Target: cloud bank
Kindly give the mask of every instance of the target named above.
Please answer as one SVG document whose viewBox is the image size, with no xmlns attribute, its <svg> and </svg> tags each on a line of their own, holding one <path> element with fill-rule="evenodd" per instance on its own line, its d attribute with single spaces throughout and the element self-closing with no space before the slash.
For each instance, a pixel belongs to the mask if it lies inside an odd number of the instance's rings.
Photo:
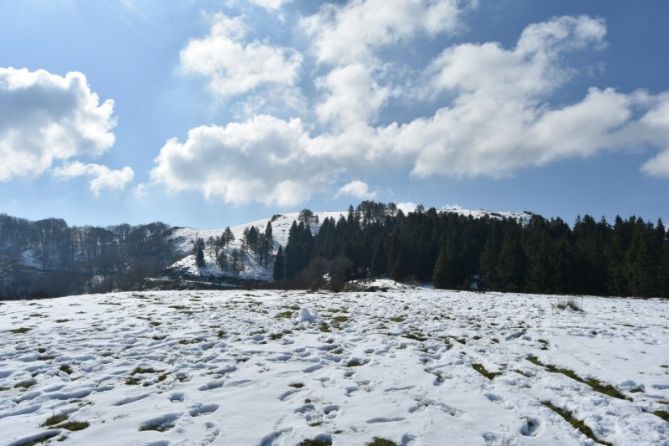
<svg viewBox="0 0 669 446">
<path fill-rule="evenodd" d="M 50 73 L 44 70 L 30 71 L 26 69 L 0 68 L 0 160 L 0 182 L 6 182 L 18 177 L 29 177 L 42 174 L 56 162 L 83 156 L 97 156 L 111 148 L 116 138 L 112 131 L 117 124 L 113 114 L 114 103 L 111 99 L 101 102 L 97 94 L 90 89 L 85 74 L 73 71 L 63 76 Z"/>
</svg>

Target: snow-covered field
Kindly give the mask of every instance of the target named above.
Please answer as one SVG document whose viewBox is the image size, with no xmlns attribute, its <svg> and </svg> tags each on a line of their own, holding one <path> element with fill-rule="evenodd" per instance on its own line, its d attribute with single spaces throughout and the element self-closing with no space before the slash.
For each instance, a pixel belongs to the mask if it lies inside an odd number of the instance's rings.
<svg viewBox="0 0 669 446">
<path fill-rule="evenodd" d="M 0 311 L 0 444 L 26 444 L 42 438 L 53 444 L 102 445 L 296 445 L 307 439 L 322 439 L 318 444 L 365 445 L 377 437 L 402 445 L 465 445 L 474 444 L 564 445 L 596 444 L 566 421 L 558 412 L 582 421 L 600 441 L 618 445 L 669 445 L 669 423 L 660 417 L 669 410 L 669 302 L 657 300 L 578 298 L 583 312 L 557 307 L 565 298 L 492 293 L 481 294 L 396 287 L 385 293 L 312 293 L 275 291 L 151 292 L 80 296 L 38 301 L 3 302 Z"/>
</svg>

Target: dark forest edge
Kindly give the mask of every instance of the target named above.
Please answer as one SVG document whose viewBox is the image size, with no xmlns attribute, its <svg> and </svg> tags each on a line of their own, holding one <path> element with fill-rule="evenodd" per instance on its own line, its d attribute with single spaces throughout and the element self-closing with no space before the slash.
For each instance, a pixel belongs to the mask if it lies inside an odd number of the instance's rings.
<svg viewBox="0 0 669 446">
<path fill-rule="evenodd" d="M 414 212 L 404 215 L 401 211 L 391 212 L 381 203 L 364 202 L 356 209 L 350 209 L 347 218 L 324 220 L 317 235 L 312 236 L 308 226 L 301 222 L 293 224 L 286 249 L 277 255 L 274 279 L 294 287 L 321 285 L 323 275 L 328 274 L 334 287 L 340 288 L 346 280 L 367 276 L 378 277 L 387 276 L 397 281 L 425 283 L 430 282 L 437 288 L 554 294 L 583 294 L 609 296 L 669 297 L 669 242 L 665 228 L 661 221 L 654 224 L 635 217 L 624 220 L 618 216 L 612 226 L 604 219 L 597 221 L 589 216 L 579 217 L 572 228 L 561 219 L 547 219 L 533 214 L 528 221 L 493 217 L 473 218 L 451 213 L 439 213 L 433 208 L 426 211 L 420 207 Z"/>
<path fill-rule="evenodd" d="M 547 219 L 534 214 L 525 219 L 504 218 L 495 214 L 477 218 L 420 207 L 406 215 L 394 205 L 365 201 L 337 220 L 328 218 L 318 223 L 320 230 L 314 235 L 311 231 L 317 216 L 305 209 L 291 228 L 286 246 L 267 250 L 272 241 L 271 228 L 249 228 L 244 237 L 257 233 L 259 242 L 251 245 L 249 253 L 239 253 L 242 259 L 247 255 L 263 256 L 263 263 L 274 270 L 274 283 L 244 282 L 231 277 L 219 281 L 247 287 L 315 288 L 344 289 L 347 281 L 376 277 L 389 277 L 400 282 L 431 283 L 438 288 L 550 294 L 583 294 L 609 296 L 669 297 L 669 242 L 663 222 L 652 223 L 636 217 L 616 218 L 613 224 L 587 216 L 578 219 L 572 228 L 559 218 Z M 69 227 L 63 220 L 49 219 L 34 222 L 2 214 L 0 218 L 0 298 L 35 298 L 94 292 L 127 291 L 151 288 L 155 281 L 147 280 L 165 275 L 166 268 L 180 258 L 169 238 L 174 229 L 163 223 L 134 226 L 122 225 L 106 227 Z M 207 247 L 205 241 L 198 239 L 193 251 L 200 264 L 199 254 Z M 216 278 L 207 278 L 212 287 L 217 287 Z M 26 252 L 30 254 L 30 263 L 25 261 Z M 234 265 L 234 255 L 228 261 Z"/>
</svg>

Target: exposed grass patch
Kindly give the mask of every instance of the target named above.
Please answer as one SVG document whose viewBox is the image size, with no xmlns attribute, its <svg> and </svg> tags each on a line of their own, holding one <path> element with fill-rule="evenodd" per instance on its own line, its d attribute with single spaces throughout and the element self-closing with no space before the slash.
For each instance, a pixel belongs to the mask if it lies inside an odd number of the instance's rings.
<svg viewBox="0 0 669 446">
<path fill-rule="evenodd" d="M 60 424 L 56 427 L 67 429 L 65 430 L 74 431 L 80 431 L 85 429 L 89 427 L 90 425 L 88 422 L 84 421 L 70 421 L 62 424 Z"/>
<path fill-rule="evenodd" d="M 131 377 L 126 378 L 125 383 L 127 385 L 138 385 L 141 381 L 139 378 L 131 376 Z"/>
<path fill-rule="evenodd" d="M 584 421 L 577 419 L 570 410 L 565 409 L 555 406 L 549 401 L 542 402 L 543 405 L 559 415 L 568 422 L 576 429 L 589 438 L 595 442 L 601 444 L 608 446 L 614 446 L 610 443 L 602 440 L 596 437 L 594 433 L 590 427 L 586 425 Z"/>
<path fill-rule="evenodd" d="M 332 318 L 332 324 L 335 328 L 339 329 L 341 324 L 342 324 L 349 321 L 349 317 L 344 315 L 339 315 Z"/>
<path fill-rule="evenodd" d="M 302 383 L 293 383 L 289 384 L 289 386 L 294 388 L 299 389 L 304 387 L 304 384 Z"/>
<path fill-rule="evenodd" d="M 349 360 L 346 365 L 348 367 L 355 367 L 362 366 L 363 364 L 363 362 L 356 358 L 352 358 L 354 359 Z"/>
<path fill-rule="evenodd" d="M 293 311 L 289 310 L 288 310 L 286 311 L 285 311 L 278 313 L 275 317 L 279 319 L 281 318 L 288 319 L 292 318 L 293 314 Z"/>
<path fill-rule="evenodd" d="M 69 322 L 69 319 L 58 319 L 54 321 L 57 323 L 64 323 Z"/>
<path fill-rule="evenodd" d="M 199 343 L 203 341 L 203 339 L 199 338 L 195 338 L 191 339 L 182 339 L 178 341 L 179 344 L 184 345 L 195 344 Z"/>
<path fill-rule="evenodd" d="M 472 368 L 488 379 L 492 380 L 497 376 L 501 375 L 501 373 L 488 371 L 482 364 L 476 363 L 472 364 Z"/>
<path fill-rule="evenodd" d="M 53 415 L 45 420 L 46 421 L 40 425 L 43 427 L 48 427 L 56 425 L 61 423 L 67 420 L 68 416 L 64 414 L 61 414 L 57 415 Z"/>
<path fill-rule="evenodd" d="M 390 320 L 397 323 L 400 323 L 405 321 L 405 317 L 403 316 L 394 316 L 396 317 L 391 317 Z"/>
<path fill-rule="evenodd" d="M 218 338 L 221 339 L 225 337 L 226 333 L 225 331 L 221 329 L 217 333 Z"/>
<path fill-rule="evenodd" d="M 427 338 L 423 333 L 419 332 L 411 332 L 401 335 L 405 338 L 414 340 L 422 342 L 423 341 L 427 340 Z"/>
<path fill-rule="evenodd" d="M 318 437 L 314 439 L 307 439 L 300 442 L 298 446 L 331 446 L 332 444 L 332 440 L 328 437 Z"/>
<path fill-rule="evenodd" d="M 561 310 L 570 310 L 575 312 L 579 312 L 583 313 L 584 311 L 579 302 L 577 302 L 574 298 L 565 299 L 561 300 L 556 304 L 554 304 L 554 308 Z"/>
<path fill-rule="evenodd" d="M 32 330 L 31 328 L 25 327 L 18 327 L 20 328 L 12 329 L 10 331 L 11 333 L 16 334 L 24 334 Z"/>
<path fill-rule="evenodd" d="M 319 330 L 322 332 L 331 332 L 330 326 L 325 322 L 321 322 L 321 323 L 319 326 Z"/>
<path fill-rule="evenodd" d="M 68 364 L 62 364 L 59 368 L 59 370 L 69 375 L 72 374 L 73 370 L 71 368 Z"/>
<path fill-rule="evenodd" d="M 149 368 L 137 367 L 136 367 L 131 374 L 131 375 L 142 374 L 156 373 L 160 373 L 163 371 L 161 370 L 157 370 L 150 367 Z"/>
<path fill-rule="evenodd" d="M 378 437 L 374 437 L 373 441 L 368 444 L 368 446 L 397 446 L 397 443 L 393 442 L 393 441 Z"/>
<path fill-rule="evenodd" d="M 24 390 L 28 389 L 36 384 L 36 380 L 32 379 L 28 379 L 30 380 L 25 380 L 18 383 L 14 385 L 14 388 L 20 388 Z"/>
<path fill-rule="evenodd" d="M 660 410 L 655 410 L 657 411 L 651 412 L 655 415 L 659 417 L 668 422 L 669 422 L 669 412 Z"/>
<path fill-rule="evenodd" d="M 612 385 L 604 383 L 595 378 L 583 378 L 570 369 L 562 368 L 549 364 L 542 363 L 536 356 L 530 355 L 526 359 L 536 365 L 543 367 L 550 372 L 562 374 L 576 381 L 587 385 L 597 392 L 616 398 L 631 401 L 631 398 L 627 397 Z"/>
</svg>

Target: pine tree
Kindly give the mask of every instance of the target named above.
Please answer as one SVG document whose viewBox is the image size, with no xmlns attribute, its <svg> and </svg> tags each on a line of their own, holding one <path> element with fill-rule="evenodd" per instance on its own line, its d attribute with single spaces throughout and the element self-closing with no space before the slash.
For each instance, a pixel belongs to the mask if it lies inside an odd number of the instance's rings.
<svg viewBox="0 0 669 446">
<path fill-rule="evenodd" d="M 281 246 L 279 246 L 275 259 L 273 274 L 273 278 L 275 282 L 280 282 L 284 280 L 285 274 L 285 261 L 283 253 L 283 250 Z"/>
<path fill-rule="evenodd" d="M 434 271 L 432 279 L 433 286 L 436 288 L 448 288 L 449 284 L 449 255 L 447 251 L 446 247 L 441 249 L 441 250 L 435 265 Z"/>
<path fill-rule="evenodd" d="M 499 278 L 499 286 L 502 291 L 522 291 L 524 284 L 526 258 L 520 240 L 518 230 L 514 227 L 509 226 L 505 233 L 501 248 L 499 260 L 497 267 L 497 274 Z"/>
<path fill-rule="evenodd" d="M 229 227 L 226 227 L 223 234 L 222 233 L 222 237 L 223 247 L 228 246 L 231 242 L 235 240 L 234 234 L 232 232 Z"/>
<path fill-rule="evenodd" d="M 377 242 L 375 247 L 371 261 L 371 274 L 376 277 L 381 276 L 387 273 L 387 268 L 388 263 L 384 246 L 383 242 Z"/>
<path fill-rule="evenodd" d="M 204 254 L 205 244 L 204 240 L 198 237 L 195 241 L 194 246 L 194 251 L 196 264 L 198 268 L 203 268 L 206 264 Z"/>
<path fill-rule="evenodd" d="M 228 269 L 228 261 L 227 256 L 224 251 L 221 251 L 216 258 L 219 269 L 223 272 Z"/>
<path fill-rule="evenodd" d="M 391 276 L 394 280 L 399 281 L 405 280 L 409 274 L 410 265 L 409 264 L 409 260 L 403 248 L 400 248 L 396 257 L 395 257 L 393 265 L 391 269 Z"/>
</svg>

